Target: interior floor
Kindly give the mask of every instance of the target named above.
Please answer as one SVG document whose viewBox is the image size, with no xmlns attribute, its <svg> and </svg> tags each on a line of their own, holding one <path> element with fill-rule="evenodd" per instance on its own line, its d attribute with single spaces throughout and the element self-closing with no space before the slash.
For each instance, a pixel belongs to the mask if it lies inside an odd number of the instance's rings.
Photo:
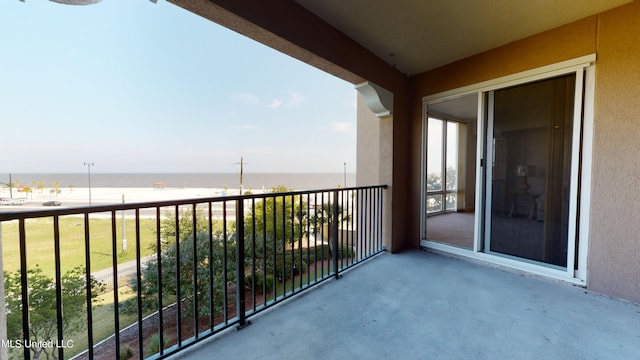
<svg viewBox="0 0 640 360">
<path fill-rule="evenodd" d="M 474 241 L 474 224 L 475 212 L 451 212 L 428 216 L 426 221 L 427 239 L 431 241 L 441 242 L 450 245 L 472 250 Z"/>
<path fill-rule="evenodd" d="M 544 222 L 529 219 L 526 215 L 516 216 L 501 215 L 492 217 L 492 226 L 491 251 L 537 261 L 544 261 L 545 254 L 544 241 Z M 474 242 L 474 230 L 475 212 L 459 212 L 457 213 L 445 213 L 428 216 L 426 226 L 428 240 L 462 248 L 472 250 Z"/>
</svg>

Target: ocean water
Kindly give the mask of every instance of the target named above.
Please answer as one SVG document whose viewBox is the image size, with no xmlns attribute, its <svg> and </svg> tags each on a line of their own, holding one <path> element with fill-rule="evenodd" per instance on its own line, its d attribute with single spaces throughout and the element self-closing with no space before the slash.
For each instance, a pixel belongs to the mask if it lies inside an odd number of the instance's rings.
<svg viewBox="0 0 640 360">
<path fill-rule="evenodd" d="M 162 183 L 165 188 L 236 188 L 240 186 L 240 175 L 231 173 L 91 173 L 91 187 L 152 188 L 157 183 Z M 306 190 L 345 187 L 345 174 L 341 173 L 244 173 L 243 178 L 243 186 L 245 190 L 258 189 L 268 189 L 282 185 L 294 190 Z M 57 181 L 62 189 L 71 186 L 76 188 L 89 187 L 89 173 L 62 173 L 58 174 L 44 173 L 6 173 L 0 175 L 0 182 L 8 183 L 11 176 L 11 182 L 29 186 L 37 186 L 42 182 L 47 189 L 51 187 Z M 355 173 L 346 173 L 346 187 L 355 186 Z"/>
</svg>

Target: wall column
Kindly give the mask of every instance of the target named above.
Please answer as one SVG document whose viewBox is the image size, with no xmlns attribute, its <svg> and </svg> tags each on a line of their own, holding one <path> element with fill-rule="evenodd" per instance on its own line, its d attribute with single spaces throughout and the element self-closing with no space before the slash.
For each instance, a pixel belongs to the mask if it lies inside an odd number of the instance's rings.
<svg viewBox="0 0 640 360">
<path fill-rule="evenodd" d="M 370 92 L 375 88 L 361 85 L 356 86 L 359 92 L 357 99 L 357 165 L 356 182 L 357 186 L 377 185 L 384 184 L 389 187 L 385 192 L 383 198 L 383 244 L 390 252 L 393 248 L 392 243 L 393 238 L 392 234 L 393 166 L 393 123 L 392 108 L 393 95 L 387 92 L 381 96 L 386 97 L 385 105 L 380 101 L 375 101 L 380 99 L 380 93 L 384 93 L 386 90 Z"/>
</svg>

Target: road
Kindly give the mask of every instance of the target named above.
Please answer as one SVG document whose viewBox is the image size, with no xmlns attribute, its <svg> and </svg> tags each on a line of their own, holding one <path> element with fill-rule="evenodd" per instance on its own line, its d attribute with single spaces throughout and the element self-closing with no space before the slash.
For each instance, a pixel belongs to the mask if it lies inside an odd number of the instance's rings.
<svg viewBox="0 0 640 360">
<path fill-rule="evenodd" d="M 132 276 L 136 274 L 136 260 L 132 260 L 118 265 L 118 278 L 120 279 Z M 92 272 L 92 276 L 97 280 L 102 282 L 106 284 L 113 282 L 113 271 L 111 267 L 106 269 L 100 270 Z M 147 262 L 153 258 L 155 258 L 155 253 L 154 255 L 150 255 L 141 259 L 141 266 L 143 269 Z"/>
</svg>

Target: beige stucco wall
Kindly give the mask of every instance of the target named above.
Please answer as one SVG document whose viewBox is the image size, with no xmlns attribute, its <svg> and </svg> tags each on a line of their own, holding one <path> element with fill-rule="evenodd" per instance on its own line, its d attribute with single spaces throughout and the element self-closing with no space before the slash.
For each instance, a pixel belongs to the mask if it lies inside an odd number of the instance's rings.
<svg viewBox="0 0 640 360">
<path fill-rule="evenodd" d="M 380 120 L 368 107 L 362 94 L 358 93 L 357 98 L 357 144 L 356 153 L 357 157 L 356 184 L 359 186 L 376 185 L 380 184 L 380 161 L 382 160 L 379 156 L 381 147 L 380 140 Z"/>
<path fill-rule="evenodd" d="M 392 216 L 393 192 L 389 190 L 393 189 L 393 117 L 378 118 L 368 107 L 363 96 L 359 93 L 357 97 L 357 153 L 356 186 L 383 185 L 389 186 L 383 197 L 383 245 L 388 249 L 394 249 L 392 230 Z"/>
<path fill-rule="evenodd" d="M 589 249 L 587 264 L 588 288 L 594 291 L 640 303 L 640 207 L 640 112 L 640 1 L 635 1 L 628 5 L 459 61 L 420 75 L 412 79 L 411 117 L 413 129 L 417 129 L 421 121 L 421 97 L 593 53 L 597 53 L 593 155 L 593 161 Z M 420 132 L 412 131 L 412 153 L 420 154 Z M 412 171 L 412 193 L 420 194 L 419 171 Z M 419 156 L 415 155 L 413 169 L 419 169 Z"/>
<path fill-rule="evenodd" d="M 588 268 L 588 284 L 590 289 L 616 297 L 621 297 L 640 303 L 640 155 L 640 66 L 640 2 L 635 0 L 632 4 L 601 14 L 598 18 L 596 78 L 592 198 Z"/>
</svg>

